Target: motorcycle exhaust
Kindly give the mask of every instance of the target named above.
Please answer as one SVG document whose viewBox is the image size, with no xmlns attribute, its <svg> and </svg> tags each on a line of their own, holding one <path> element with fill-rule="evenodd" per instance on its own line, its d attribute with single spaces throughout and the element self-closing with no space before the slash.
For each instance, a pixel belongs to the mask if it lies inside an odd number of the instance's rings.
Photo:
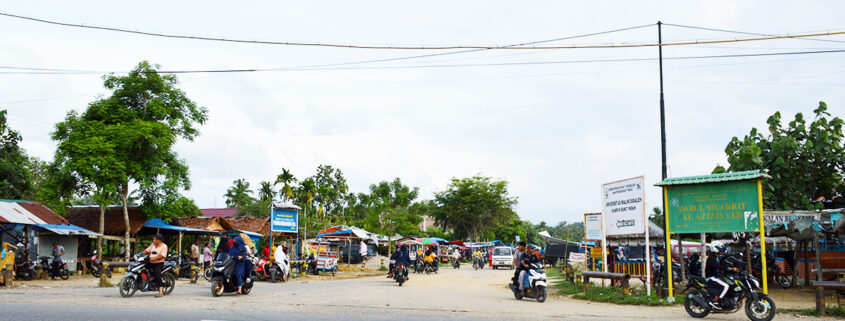
<svg viewBox="0 0 845 321">
<path fill-rule="evenodd" d="M 708 304 L 704 300 L 704 299 L 699 296 L 694 295 L 690 294 L 689 296 L 691 300 L 695 302 L 697 305 L 701 307 L 709 310 L 710 309 Z"/>
</svg>

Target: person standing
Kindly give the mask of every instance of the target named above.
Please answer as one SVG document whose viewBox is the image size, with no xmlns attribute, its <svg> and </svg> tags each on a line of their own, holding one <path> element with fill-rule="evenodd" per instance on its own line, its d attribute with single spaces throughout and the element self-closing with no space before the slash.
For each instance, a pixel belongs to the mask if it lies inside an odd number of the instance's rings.
<svg viewBox="0 0 845 321">
<path fill-rule="evenodd" d="M 195 240 L 191 246 L 191 251 L 190 253 L 191 261 L 195 263 L 200 264 L 200 251 L 199 244 L 198 240 Z"/>
<path fill-rule="evenodd" d="M 52 268 L 51 279 L 55 279 L 55 276 L 59 274 L 59 267 L 62 262 L 62 257 L 65 253 L 65 249 L 57 243 L 53 243 L 53 247 L 52 254 L 53 258 L 52 263 Z"/>
<path fill-rule="evenodd" d="M 149 255 L 150 269 L 153 275 L 154 284 L 151 284 L 158 288 L 157 298 L 163 296 L 162 270 L 165 259 L 168 252 L 168 248 L 166 244 L 162 242 L 162 234 L 155 234 L 152 244 L 142 252 Z"/>
<path fill-rule="evenodd" d="M 361 240 L 359 244 L 359 253 L 361 257 L 361 266 L 362 270 L 365 267 L 367 259 L 368 251 L 366 243 L 362 240 Z"/>
<path fill-rule="evenodd" d="M 212 258 L 211 242 L 209 241 L 203 250 L 203 268 L 204 270 L 209 269 Z"/>
</svg>

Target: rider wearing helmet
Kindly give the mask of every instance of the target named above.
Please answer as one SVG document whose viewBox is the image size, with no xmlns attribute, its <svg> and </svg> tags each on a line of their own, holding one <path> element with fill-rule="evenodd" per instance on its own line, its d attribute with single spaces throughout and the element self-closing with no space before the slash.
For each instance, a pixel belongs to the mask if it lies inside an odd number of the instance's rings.
<svg viewBox="0 0 845 321">
<path fill-rule="evenodd" d="M 723 280 L 729 271 L 738 271 L 738 269 L 734 267 L 730 267 L 725 261 L 725 256 L 727 248 L 722 242 L 718 241 L 711 242 L 711 253 L 708 257 L 706 262 L 705 271 L 707 287 L 708 290 L 713 297 L 713 301 L 709 304 L 714 308 L 719 308 L 719 300 L 724 297 L 730 286 Z"/>
</svg>

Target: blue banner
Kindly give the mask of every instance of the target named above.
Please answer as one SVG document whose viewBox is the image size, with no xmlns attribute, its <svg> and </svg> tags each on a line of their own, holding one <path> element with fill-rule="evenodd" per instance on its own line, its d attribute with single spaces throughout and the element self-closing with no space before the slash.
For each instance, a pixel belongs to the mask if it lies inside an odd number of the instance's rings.
<svg viewBox="0 0 845 321">
<path fill-rule="evenodd" d="M 272 221 L 271 228 L 273 232 L 284 232 L 297 233 L 298 223 L 298 214 L 295 210 L 281 209 L 272 209 L 272 213 L 271 218 Z"/>
</svg>

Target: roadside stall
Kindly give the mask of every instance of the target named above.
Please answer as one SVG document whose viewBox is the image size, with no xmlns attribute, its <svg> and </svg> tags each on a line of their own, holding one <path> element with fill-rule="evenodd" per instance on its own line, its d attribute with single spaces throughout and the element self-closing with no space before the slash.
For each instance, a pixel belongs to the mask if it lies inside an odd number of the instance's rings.
<svg viewBox="0 0 845 321">
<path fill-rule="evenodd" d="M 307 268 L 308 269 L 306 273 L 312 273 L 317 276 L 320 272 L 331 273 L 334 277 L 338 270 L 338 263 L 340 256 L 340 248 L 341 244 L 336 242 L 318 241 L 309 242 L 309 252 L 314 255 L 314 262 L 311 262 Z"/>
</svg>

